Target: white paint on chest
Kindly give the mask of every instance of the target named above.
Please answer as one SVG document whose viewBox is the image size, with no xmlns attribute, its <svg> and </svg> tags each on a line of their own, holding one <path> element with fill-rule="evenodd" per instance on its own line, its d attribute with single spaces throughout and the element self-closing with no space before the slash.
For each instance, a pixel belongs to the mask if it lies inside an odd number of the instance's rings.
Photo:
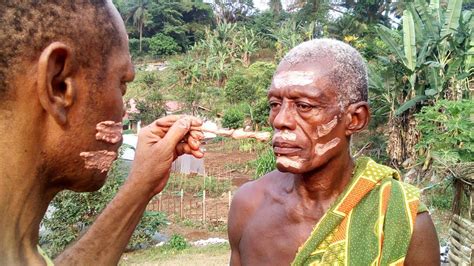
<svg viewBox="0 0 474 266">
<path fill-rule="evenodd" d="M 324 144 L 319 144 L 321 143 L 316 144 L 315 151 L 316 155 L 321 156 L 331 149 L 332 149 L 337 146 L 340 142 L 340 138 L 337 137 Z"/>
<path fill-rule="evenodd" d="M 281 88 L 291 86 L 303 86 L 308 85 L 313 83 L 314 79 L 314 73 L 309 71 L 285 71 L 287 72 L 283 72 L 279 73 L 274 77 L 273 82 L 275 88 Z"/>
</svg>

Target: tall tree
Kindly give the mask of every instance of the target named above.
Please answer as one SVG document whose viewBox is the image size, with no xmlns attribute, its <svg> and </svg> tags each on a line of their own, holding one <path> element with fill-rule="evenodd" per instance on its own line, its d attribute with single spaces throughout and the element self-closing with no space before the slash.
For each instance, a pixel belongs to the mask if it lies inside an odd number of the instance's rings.
<svg viewBox="0 0 474 266">
<path fill-rule="evenodd" d="M 218 23 L 232 23 L 238 21 L 244 20 L 245 19 L 254 12 L 254 6 L 252 0 L 215 0 L 213 5 L 216 17 Z"/>
<path fill-rule="evenodd" d="M 126 19 L 126 23 L 131 17 L 133 21 L 133 25 L 138 29 L 139 33 L 139 51 L 142 52 L 142 42 L 143 32 L 144 26 L 147 21 L 149 17 L 148 11 L 148 7 L 149 1 L 147 0 L 139 0 L 135 2 L 128 8 L 128 14 Z"/>
<path fill-rule="evenodd" d="M 269 7 L 271 12 L 275 15 L 279 15 L 282 11 L 283 9 L 282 5 L 281 0 L 270 0 L 268 4 Z"/>
</svg>

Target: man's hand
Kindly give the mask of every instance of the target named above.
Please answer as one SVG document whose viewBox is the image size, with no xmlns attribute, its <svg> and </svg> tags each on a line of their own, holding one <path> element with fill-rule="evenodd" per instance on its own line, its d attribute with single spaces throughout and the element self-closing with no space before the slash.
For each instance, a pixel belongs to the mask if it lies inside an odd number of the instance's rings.
<svg viewBox="0 0 474 266">
<path fill-rule="evenodd" d="M 203 137 L 202 132 L 191 130 L 190 132 L 191 127 L 199 127 L 203 123 L 198 119 L 191 116 L 168 116 L 157 120 L 140 130 L 136 152 L 132 169 L 129 177 L 129 181 L 134 183 L 134 185 L 144 185 L 150 188 L 150 198 L 163 190 L 169 178 L 169 172 L 171 167 L 172 161 L 182 154 L 191 154 L 197 158 L 201 158 L 205 155 L 200 151 L 200 141 Z"/>
<path fill-rule="evenodd" d="M 134 163 L 129 177 L 115 197 L 97 219 L 82 238 L 55 259 L 55 264 L 60 265 L 117 265 L 119 259 L 143 213 L 150 199 L 164 188 L 169 177 L 169 171 L 173 160 L 178 156 L 185 153 L 191 154 L 199 158 L 204 155 L 199 149 L 200 141 L 203 137 L 202 132 L 190 130 L 191 126 L 200 127 L 201 121 L 196 118 L 188 116 L 170 116 L 158 120 L 140 131 Z"/>
</svg>

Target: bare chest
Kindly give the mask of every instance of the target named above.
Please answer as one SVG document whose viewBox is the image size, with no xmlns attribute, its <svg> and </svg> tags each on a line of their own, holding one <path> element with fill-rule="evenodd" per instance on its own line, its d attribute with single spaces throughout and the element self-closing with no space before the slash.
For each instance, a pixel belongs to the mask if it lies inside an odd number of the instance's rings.
<svg viewBox="0 0 474 266">
<path fill-rule="evenodd" d="M 289 265 L 293 260 L 299 248 L 306 240 L 310 235 L 313 228 L 318 219 L 309 219 L 290 206 L 277 204 L 269 204 L 262 207 L 248 222 L 243 232 L 239 247 L 242 265 Z"/>
</svg>

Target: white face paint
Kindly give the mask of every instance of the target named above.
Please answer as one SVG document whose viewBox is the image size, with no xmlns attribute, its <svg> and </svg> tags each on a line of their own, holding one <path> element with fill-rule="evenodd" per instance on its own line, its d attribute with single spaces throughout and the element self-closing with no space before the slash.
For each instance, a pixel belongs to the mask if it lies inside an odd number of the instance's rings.
<svg viewBox="0 0 474 266">
<path fill-rule="evenodd" d="M 308 85 L 313 83 L 314 79 L 314 74 L 313 72 L 305 71 L 285 71 L 287 72 L 282 72 L 277 74 L 273 79 L 273 83 L 275 87 L 276 88 L 280 88 L 290 86 L 303 86 Z"/>
<path fill-rule="evenodd" d="M 319 125 L 317 129 L 318 131 L 318 137 L 320 138 L 330 133 L 333 128 L 337 125 L 338 121 L 338 117 L 337 116 L 333 116 L 335 117 L 329 122 L 320 126 Z"/>
<path fill-rule="evenodd" d="M 276 161 L 277 163 L 282 165 L 285 167 L 291 167 L 296 169 L 300 169 L 302 166 L 302 161 L 295 158 L 295 159 L 290 158 L 283 156 L 278 156 Z"/>
<path fill-rule="evenodd" d="M 276 133 L 275 132 L 274 138 L 280 137 L 281 138 L 284 140 L 291 141 L 295 141 L 296 139 L 296 134 L 287 130 L 282 130 L 284 131 L 280 131 Z"/>
<path fill-rule="evenodd" d="M 80 157 L 84 160 L 86 169 L 95 169 L 100 170 L 101 173 L 106 172 L 111 168 L 112 164 L 117 157 L 117 153 L 112 151 L 102 150 L 99 151 L 83 152 L 80 153 Z"/>
<path fill-rule="evenodd" d="M 337 137 L 333 139 L 325 144 L 316 144 L 315 151 L 316 155 L 321 156 L 325 154 L 326 152 L 335 147 L 339 144 L 340 140 L 341 139 Z"/>
</svg>

